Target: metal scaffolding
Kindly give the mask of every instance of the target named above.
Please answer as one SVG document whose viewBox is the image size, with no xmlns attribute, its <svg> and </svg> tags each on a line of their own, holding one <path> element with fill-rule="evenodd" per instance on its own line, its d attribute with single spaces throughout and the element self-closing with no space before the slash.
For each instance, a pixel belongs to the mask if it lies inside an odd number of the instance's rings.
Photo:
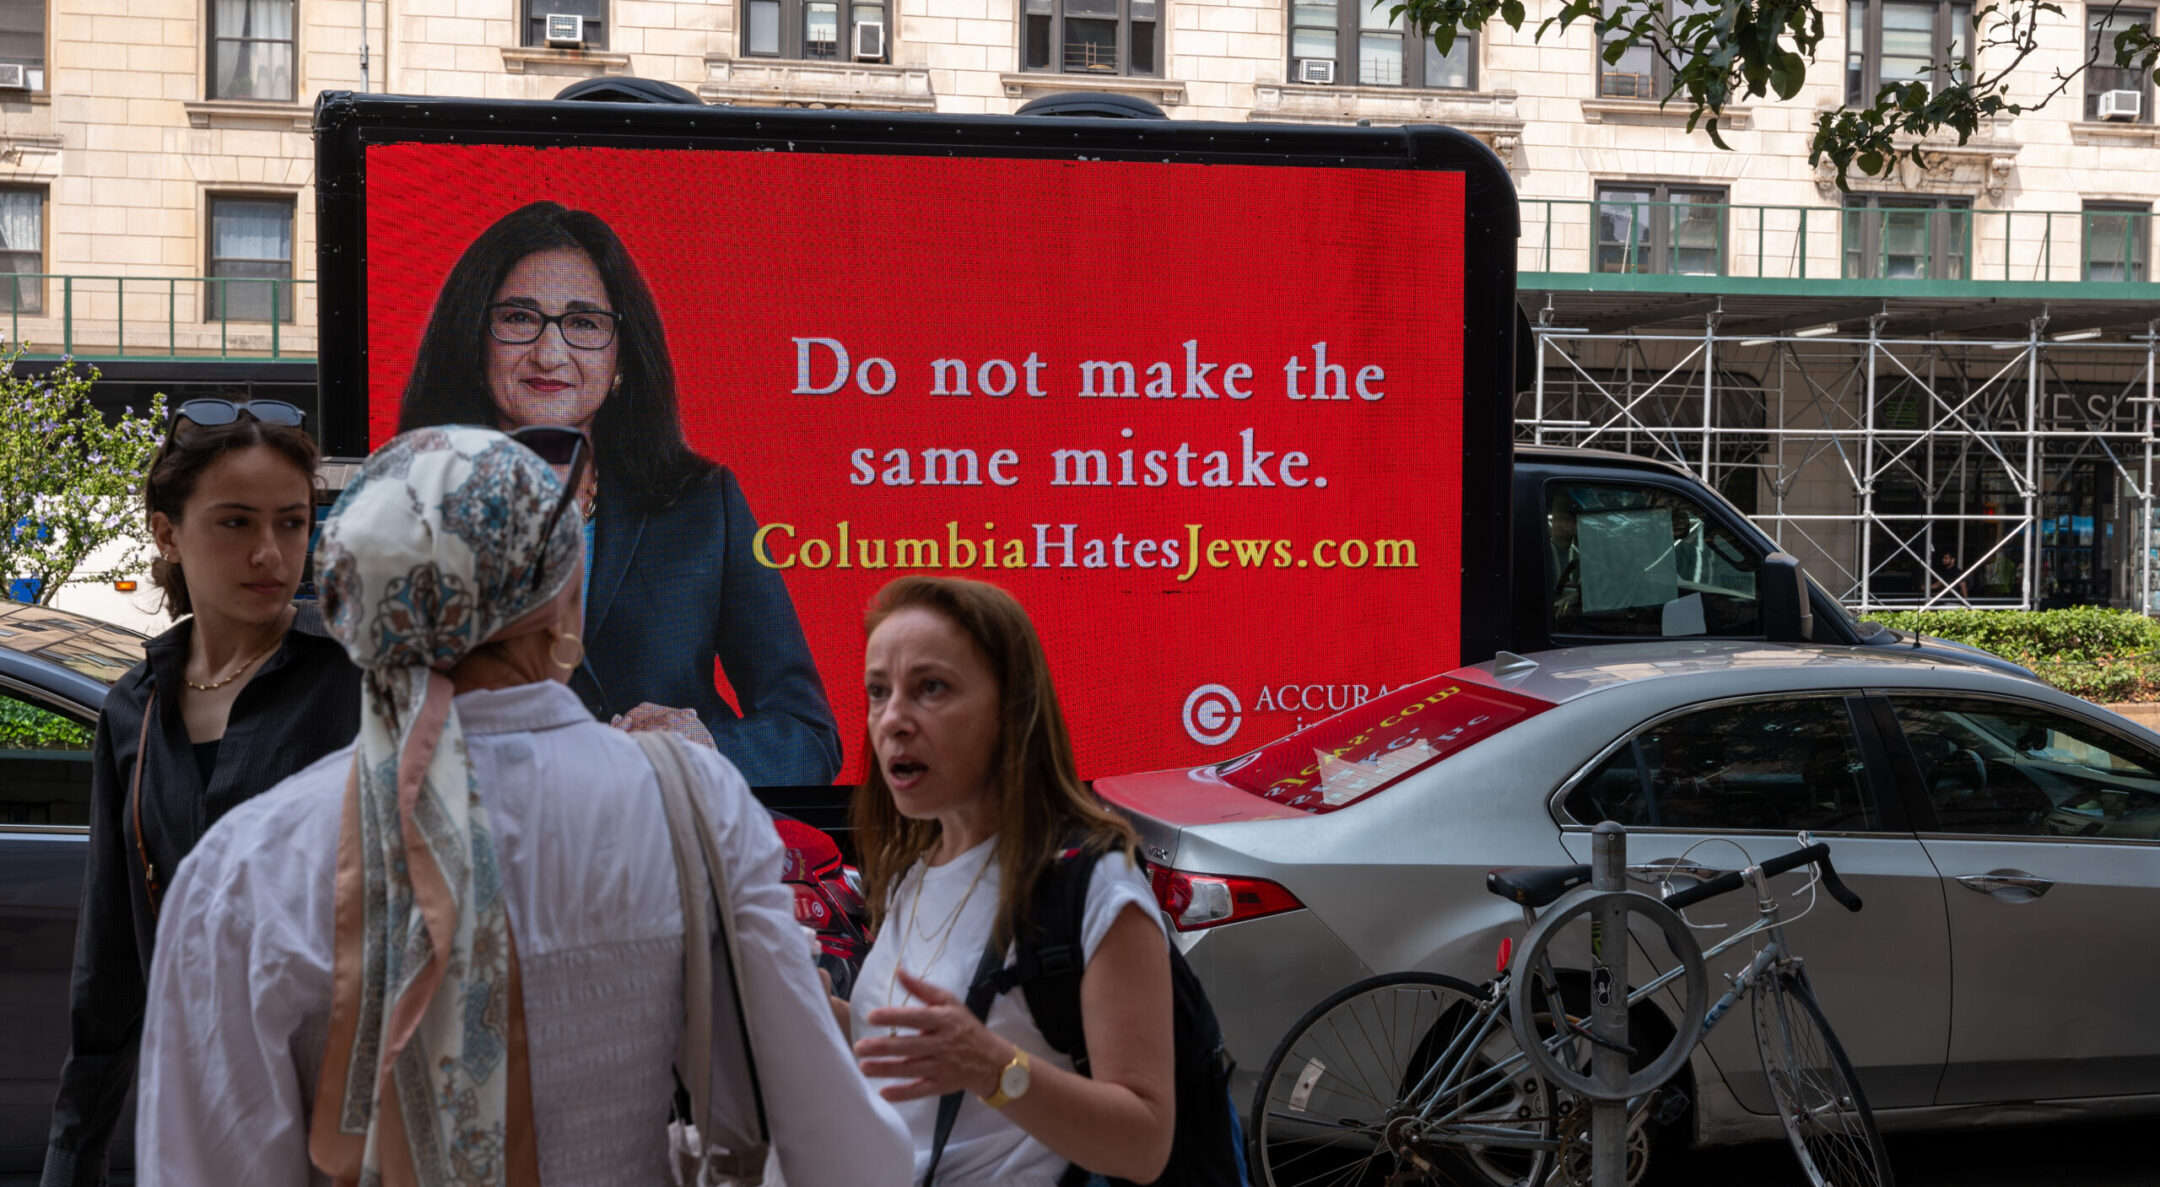
<svg viewBox="0 0 2160 1187">
<path fill-rule="evenodd" d="M 1727 495 L 1827 588 L 1856 611 L 1957 607 L 2030 609 L 2069 604 L 2115 604 L 2154 613 L 2155 379 L 2160 357 L 2160 321 L 2127 342 L 2052 340 L 2041 315 L 2016 339 L 1888 338 L 1883 313 L 1870 318 L 1865 336 L 1729 333 L 1712 312 L 1699 333 L 1596 333 L 1547 325 L 1535 326 L 1538 366 L 1516 401 L 1518 440 L 1628 451 L 1678 464 Z"/>
</svg>

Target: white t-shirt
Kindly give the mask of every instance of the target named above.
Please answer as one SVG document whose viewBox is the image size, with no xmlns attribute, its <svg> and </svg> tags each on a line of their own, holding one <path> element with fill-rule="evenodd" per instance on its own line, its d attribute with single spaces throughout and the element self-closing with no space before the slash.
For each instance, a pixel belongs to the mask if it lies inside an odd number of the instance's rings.
<svg viewBox="0 0 2160 1187">
<path fill-rule="evenodd" d="M 997 905 L 999 872 L 994 837 L 941 866 L 929 867 L 919 860 L 897 884 L 883 926 L 862 967 L 850 1004 L 852 1034 L 859 1039 L 875 1032 L 863 1019 L 874 1008 L 917 1004 L 894 978 L 896 964 L 963 999 L 989 937 Z M 1006 1118 L 968 1094 L 964 1099 L 939 1165 L 937 1187 L 1053 1187 L 1067 1163 Z M 1120 912 L 1130 903 L 1161 929 L 1161 915 L 1147 880 L 1123 853 L 1101 857 L 1091 874 L 1082 920 L 1082 947 L 1089 962 Z M 1033 1021 L 1021 989 L 994 998 L 985 1023 L 992 1032 L 1028 1052 L 1032 1063 L 1073 1071 L 1071 1059 L 1053 1051 Z M 917 1179 L 928 1165 L 939 1101 L 931 1097 L 895 1105 L 913 1138 Z"/>
</svg>

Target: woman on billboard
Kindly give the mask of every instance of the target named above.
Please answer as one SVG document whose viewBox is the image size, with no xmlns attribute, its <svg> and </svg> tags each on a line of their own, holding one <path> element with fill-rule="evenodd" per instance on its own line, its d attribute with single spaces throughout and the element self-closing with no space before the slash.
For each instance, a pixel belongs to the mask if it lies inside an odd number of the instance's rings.
<svg viewBox="0 0 2160 1187">
<path fill-rule="evenodd" d="M 586 656 L 570 682 L 592 712 L 634 728 L 683 728 L 689 710 L 752 786 L 827 784 L 841 766 L 837 728 L 788 593 L 778 573 L 755 562 L 750 545 L 758 525 L 731 470 L 694 453 L 682 434 L 675 377 L 657 307 L 638 268 L 613 230 L 595 215 L 543 200 L 501 217 L 465 250 L 439 293 L 402 400 L 399 432 L 450 422 L 494 426 L 560 425 L 578 428 L 592 440 L 594 461 L 577 495 L 587 526 Z M 736 695 L 740 714 L 719 695 L 712 676 L 716 660 Z"/>
</svg>

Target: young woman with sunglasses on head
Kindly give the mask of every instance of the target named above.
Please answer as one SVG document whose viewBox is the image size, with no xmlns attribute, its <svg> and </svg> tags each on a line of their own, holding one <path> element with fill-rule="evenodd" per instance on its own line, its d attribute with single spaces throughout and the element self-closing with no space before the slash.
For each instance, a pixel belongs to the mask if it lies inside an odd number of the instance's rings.
<svg viewBox="0 0 2160 1187">
<path fill-rule="evenodd" d="M 326 630 L 318 611 L 292 603 L 306 562 L 318 455 L 297 407 L 274 401 L 196 400 L 181 404 L 144 483 L 144 504 L 157 554 L 151 574 L 177 624 L 145 646 L 145 659 L 114 684 L 103 706 L 94 749 L 91 828 L 73 976 L 70 1053 L 62 1073 L 42 1182 L 46 1187 L 104 1182 L 108 1146 L 133 1077 L 161 893 L 196 842 L 223 814 L 351 740 L 359 722 L 359 673 Z"/>
<path fill-rule="evenodd" d="M 675 378 L 656 304 L 621 240 L 597 215 L 538 201 L 502 217 L 467 248 L 443 284 L 404 393 L 399 431 L 435 425 L 568 426 L 589 434 L 594 457 L 577 495 L 587 523 L 586 656 L 571 685 L 597 717 L 620 717 L 629 728 L 651 728 L 694 716 L 753 786 L 827 784 L 841 767 L 838 730 L 784 582 L 751 554 L 757 523 L 732 472 L 692 452 L 682 435 Z M 712 676 L 717 660 L 741 710 L 721 699 Z"/>
</svg>

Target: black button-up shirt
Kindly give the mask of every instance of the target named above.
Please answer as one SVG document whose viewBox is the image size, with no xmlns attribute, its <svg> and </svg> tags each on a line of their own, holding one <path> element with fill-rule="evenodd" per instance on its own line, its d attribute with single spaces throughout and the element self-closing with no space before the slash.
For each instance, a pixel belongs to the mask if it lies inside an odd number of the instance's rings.
<svg viewBox="0 0 2160 1187">
<path fill-rule="evenodd" d="M 235 698 L 207 787 L 179 708 L 193 620 L 181 622 L 145 645 L 146 659 L 113 684 L 100 715 L 93 755 L 90 833 L 70 1001 L 71 1047 L 60 1078 L 42 1187 L 102 1184 L 106 1176 L 107 1148 L 133 1082 L 156 919 L 147 896 L 143 858 L 136 850 L 135 816 L 126 805 L 137 762 L 141 762 L 141 839 L 160 886 L 169 885 L 178 866 L 209 827 L 234 807 L 353 740 L 361 712 L 359 674 L 311 604 L 302 606 L 282 643 Z M 155 717 L 144 735 L 143 718 L 153 687 L 157 690 Z"/>
</svg>

